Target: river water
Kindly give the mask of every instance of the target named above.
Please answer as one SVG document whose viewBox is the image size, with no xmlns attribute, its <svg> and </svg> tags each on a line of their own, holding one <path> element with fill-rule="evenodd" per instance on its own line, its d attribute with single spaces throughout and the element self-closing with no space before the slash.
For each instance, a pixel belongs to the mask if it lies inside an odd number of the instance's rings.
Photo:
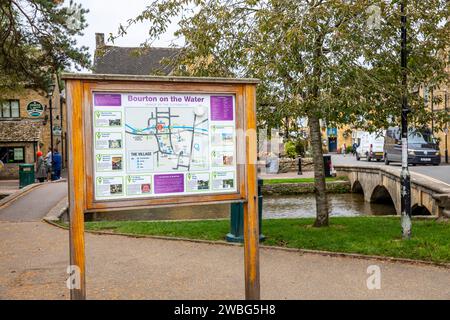
<svg viewBox="0 0 450 320">
<path fill-rule="evenodd" d="M 278 196 L 264 197 L 263 202 L 263 218 L 292 218 L 315 217 L 316 213 L 315 202 L 315 198 L 314 194 L 302 194 L 291 196 Z M 347 216 L 345 217 L 368 215 L 396 215 L 395 207 L 391 204 L 378 204 L 365 202 L 362 194 L 348 193 L 350 194 L 328 194 L 329 202 L 330 216 Z"/>
<path fill-rule="evenodd" d="M 90 214 L 86 216 L 86 221 L 115 220 L 168 220 L 191 219 L 205 219 L 226 218 L 230 218 L 230 207 L 226 204 L 220 205 L 188 206 L 183 206 L 168 208 L 160 208 L 149 210 L 144 210 L 125 212 L 114 212 Z M 263 201 L 263 218 L 294 218 L 315 217 L 316 214 L 314 194 L 302 194 L 291 196 L 264 196 Z M 384 204 L 375 204 L 365 202 L 362 194 L 328 194 L 329 200 L 330 216 L 343 216 L 348 217 L 366 215 L 396 215 L 394 205 Z"/>
</svg>

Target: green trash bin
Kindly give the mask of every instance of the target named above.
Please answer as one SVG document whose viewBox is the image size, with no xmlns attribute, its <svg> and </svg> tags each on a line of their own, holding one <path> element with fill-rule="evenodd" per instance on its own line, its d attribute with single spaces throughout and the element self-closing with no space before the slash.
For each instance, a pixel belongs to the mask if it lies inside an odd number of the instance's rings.
<svg viewBox="0 0 450 320">
<path fill-rule="evenodd" d="M 229 242 L 237 242 L 244 243 L 244 238 L 243 234 L 244 232 L 243 228 L 244 212 L 244 204 L 241 202 L 237 203 L 232 203 L 230 212 L 231 216 L 230 221 L 230 232 L 226 236 L 226 240 Z M 262 211 L 263 201 L 262 190 L 263 180 L 258 178 L 258 204 L 259 226 L 259 238 L 260 242 L 264 241 L 265 237 L 262 233 Z"/>
<path fill-rule="evenodd" d="M 19 167 L 19 187 L 20 189 L 26 186 L 34 183 L 35 181 L 34 164 L 20 164 Z"/>
</svg>

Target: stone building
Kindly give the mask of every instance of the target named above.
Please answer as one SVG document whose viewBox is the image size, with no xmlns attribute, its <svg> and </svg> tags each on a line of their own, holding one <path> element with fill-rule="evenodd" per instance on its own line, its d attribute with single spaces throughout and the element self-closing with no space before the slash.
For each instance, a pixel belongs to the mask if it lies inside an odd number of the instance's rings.
<svg viewBox="0 0 450 320">
<path fill-rule="evenodd" d="M 427 108 L 434 114 L 438 112 L 444 112 L 447 116 L 447 120 L 450 119 L 450 108 L 449 101 L 450 89 L 449 85 L 444 84 L 439 88 L 431 90 L 425 86 L 419 86 L 417 93 L 425 100 L 425 107 Z M 449 146 L 448 137 L 448 121 L 444 127 L 445 128 L 436 128 L 433 118 L 428 127 L 430 128 L 433 135 L 438 141 L 439 145 L 439 149 L 444 161 L 445 161 L 445 151 L 449 152 L 448 150 Z M 448 67 L 446 72 L 450 73 L 450 67 Z"/>
<path fill-rule="evenodd" d="M 33 164 L 36 160 L 36 152 L 39 150 L 46 154 L 51 144 L 51 140 L 49 99 L 46 93 L 30 89 L 24 89 L 23 91 L 9 94 L 0 101 L 0 159 L 4 165 L 0 170 L 0 179 L 17 179 L 19 164 L 24 163 L 28 163 Z M 56 85 L 52 99 L 53 131 L 53 145 L 58 148 L 63 157 L 63 166 L 66 158 L 66 143 L 64 117 L 65 99 L 59 92 L 59 87 Z"/>
</svg>

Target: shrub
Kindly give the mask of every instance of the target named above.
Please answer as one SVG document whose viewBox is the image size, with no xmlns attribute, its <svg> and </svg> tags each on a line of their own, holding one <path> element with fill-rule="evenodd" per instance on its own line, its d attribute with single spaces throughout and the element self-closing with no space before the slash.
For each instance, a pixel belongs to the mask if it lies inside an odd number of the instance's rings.
<svg viewBox="0 0 450 320">
<path fill-rule="evenodd" d="M 292 158 L 296 158 L 297 156 L 296 146 L 294 142 L 292 141 L 287 141 L 284 146 L 285 152 L 287 156 L 287 157 Z"/>
</svg>

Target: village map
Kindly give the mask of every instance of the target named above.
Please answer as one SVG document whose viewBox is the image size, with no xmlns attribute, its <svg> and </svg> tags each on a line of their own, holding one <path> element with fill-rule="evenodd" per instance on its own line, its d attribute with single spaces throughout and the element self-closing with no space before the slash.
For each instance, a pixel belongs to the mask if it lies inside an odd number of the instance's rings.
<svg viewBox="0 0 450 320">
<path fill-rule="evenodd" d="M 231 95 L 188 94 L 170 93 L 94 93 L 93 123 L 94 127 L 94 155 L 95 197 L 100 200 L 119 198 L 131 198 L 164 195 L 237 192 L 235 109 L 235 97 Z"/>
</svg>

